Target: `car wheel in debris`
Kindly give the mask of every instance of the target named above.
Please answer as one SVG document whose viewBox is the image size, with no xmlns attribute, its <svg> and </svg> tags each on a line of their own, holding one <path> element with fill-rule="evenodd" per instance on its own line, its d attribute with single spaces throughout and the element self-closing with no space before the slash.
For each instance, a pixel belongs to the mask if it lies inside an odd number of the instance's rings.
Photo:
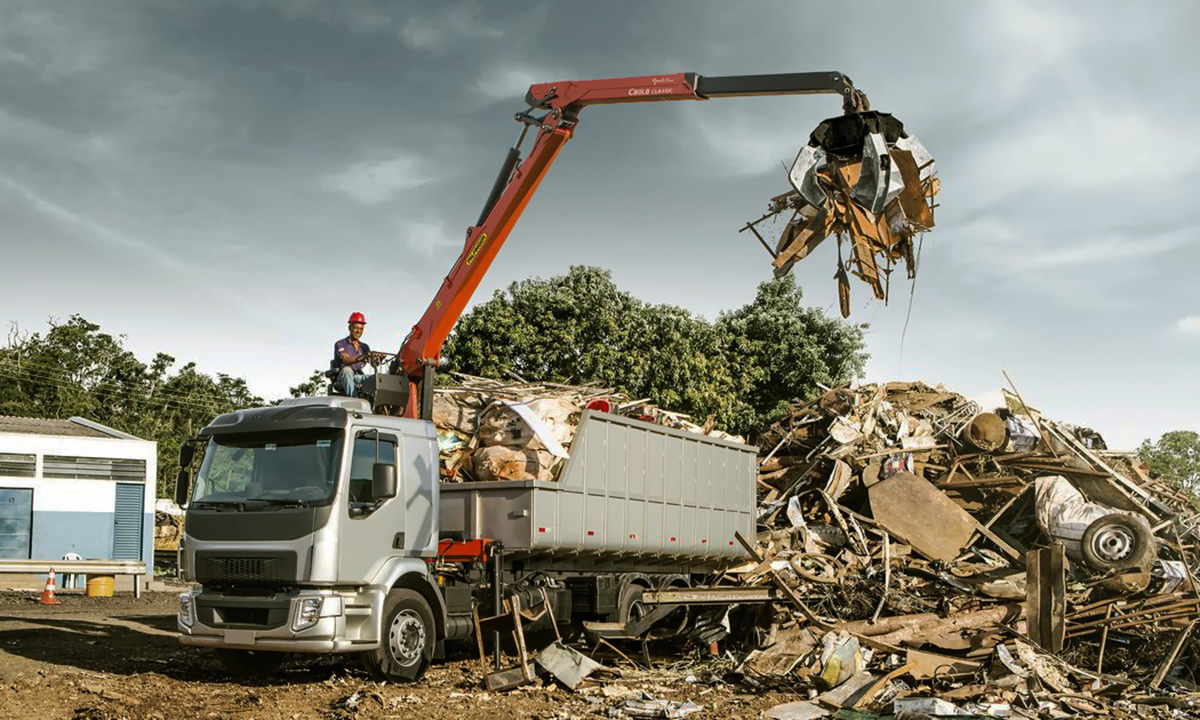
<svg viewBox="0 0 1200 720">
<path fill-rule="evenodd" d="M 1139 523 L 1137 519 L 1122 513 L 1111 513 L 1096 520 L 1087 527 L 1081 539 L 1081 553 L 1086 564 L 1094 570 L 1099 571 L 1120 570 L 1144 564 L 1153 547 L 1153 538 L 1148 528 Z"/>
<path fill-rule="evenodd" d="M 228 649 L 216 649 L 217 656 L 225 670 L 234 677 L 248 680 L 265 678 L 275 673 L 287 658 L 288 653 L 280 652 Z"/>
<path fill-rule="evenodd" d="M 380 646 L 376 649 L 365 653 L 363 659 L 368 670 L 375 680 L 397 682 L 412 682 L 417 680 L 425 673 L 433 654 L 436 630 L 432 612 L 424 598 L 412 589 L 396 589 L 389 592 L 384 605 L 384 613 Z"/>
</svg>

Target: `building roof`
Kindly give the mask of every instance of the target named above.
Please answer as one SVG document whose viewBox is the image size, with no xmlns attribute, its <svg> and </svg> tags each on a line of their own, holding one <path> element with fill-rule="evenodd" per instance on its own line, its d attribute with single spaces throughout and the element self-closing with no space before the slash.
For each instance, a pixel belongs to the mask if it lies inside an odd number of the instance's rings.
<svg viewBox="0 0 1200 720">
<path fill-rule="evenodd" d="M 128 439 L 139 439 L 103 425 L 83 418 L 75 417 L 66 420 L 22 417 L 0 415 L 0 433 L 28 434 L 58 436 Z"/>
</svg>

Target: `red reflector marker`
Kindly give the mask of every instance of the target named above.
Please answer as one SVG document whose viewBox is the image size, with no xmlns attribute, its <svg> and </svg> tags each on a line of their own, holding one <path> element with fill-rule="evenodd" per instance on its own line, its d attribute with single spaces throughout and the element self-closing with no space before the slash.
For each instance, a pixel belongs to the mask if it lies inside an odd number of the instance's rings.
<svg viewBox="0 0 1200 720">
<path fill-rule="evenodd" d="M 595 534 L 595 532 L 590 530 L 586 532 L 588 536 L 594 536 Z"/>
</svg>

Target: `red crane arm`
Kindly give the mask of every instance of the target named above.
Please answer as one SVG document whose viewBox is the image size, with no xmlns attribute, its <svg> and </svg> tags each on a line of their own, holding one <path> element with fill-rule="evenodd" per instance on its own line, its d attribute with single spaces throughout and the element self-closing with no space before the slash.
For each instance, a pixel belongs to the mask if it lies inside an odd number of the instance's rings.
<svg viewBox="0 0 1200 720">
<path fill-rule="evenodd" d="M 491 264 L 564 144 L 574 135 L 579 110 L 587 105 L 678 100 L 704 100 L 710 97 L 821 93 L 844 94 L 847 110 L 861 98 L 844 75 L 837 73 L 807 73 L 710 78 L 691 73 L 535 84 L 531 86 L 526 98 L 531 110 L 517 114 L 517 120 L 525 124 L 522 140 L 531 126 L 538 134 L 529 155 L 516 167 L 521 140 L 511 149 L 478 223 L 468 229 L 463 250 L 420 320 L 405 338 L 392 371 L 402 371 L 411 381 L 406 416 L 429 415 L 430 394 L 420 400 L 421 380 L 427 377 L 426 369 L 435 366 L 444 343 Z M 533 110 L 546 110 L 542 117 L 533 117 Z"/>
</svg>

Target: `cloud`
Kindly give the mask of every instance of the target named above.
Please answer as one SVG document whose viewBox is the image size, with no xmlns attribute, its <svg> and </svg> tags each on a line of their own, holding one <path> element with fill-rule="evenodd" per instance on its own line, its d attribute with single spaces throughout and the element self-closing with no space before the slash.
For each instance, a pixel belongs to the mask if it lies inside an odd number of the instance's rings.
<svg viewBox="0 0 1200 720">
<path fill-rule="evenodd" d="M 323 178 L 321 182 L 323 187 L 340 193 L 359 203 L 366 205 L 379 205 L 387 202 L 403 191 L 420 187 L 432 179 L 423 169 L 423 164 L 419 158 L 403 153 L 389 159 L 356 163 L 341 171 Z"/>
<path fill-rule="evenodd" d="M 1142 268 L 1155 265 L 1157 258 L 1194 243 L 1197 238 L 1190 228 L 1171 228 L 1158 232 L 1109 232 L 1095 239 L 1082 241 L 1066 239 L 1072 236 L 1048 223 L 1030 226 L 1022 225 L 999 214 L 989 213 L 963 223 L 949 222 L 939 226 L 933 235 L 949 243 L 949 255 L 964 268 L 965 276 L 988 282 L 996 280 L 1016 283 L 1022 290 L 1031 290 L 1075 307 L 1114 306 L 1126 303 L 1123 294 L 1108 292 L 1111 288 L 1126 284 Z"/>
<path fill-rule="evenodd" d="M 1108 190 L 1133 192 L 1136 187 L 1166 186 L 1200 167 L 1200 147 L 1193 142 L 1189 128 L 1177 122 L 1174 115 L 1145 108 L 1141 112 L 1089 103 L 1067 102 L 1048 112 L 1033 116 L 1020 124 L 1010 126 L 1004 135 L 982 139 L 974 145 L 970 161 L 962 165 L 955 182 L 972 190 L 968 200 L 978 207 L 1020 191 L 1089 192 Z"/>
<path fill-rule="evenodd" d="M 474 84 L 476 90 L 487 97 L 498 100 L 516 100 L 524 98 L 526 92 L 532 84 L 562 79 L 568 76 L 544 68 L 536 69 L 520 64 L 507 64 L 503 65 L 489 65 L 482 72 Z"/>
<path fill-rule="evenodd" d="M 1175 326 L 1176 331 L 1183 334 L 1200 336 L 1200 316 L 1185 316 L 1176 321 Z"/>
<path fill-rule="evenodd" d="M 465 39 L 498 38 L 503 37 L 505 33 L 500 29 L 489 25 L 481 19 L 481 7 L 472 4 L 452 5 L 441 5 L 438 13 L 429 16 L 411 15 L 405 20 L 399 30 L 399 36 L 408 47 L 418 50 L 433 52 L 449 52 L 455 49 L 458 43 Z"/>
<path fill-rule="evenodd" d="M 414 50 L 433 53 L 447 53 L 457 51 L 462 41 L 504 37 L 506 32 L 483 19 L 483 5 L 475 3 L 414 4 L 409 5 L 378 3 L 368 0 L 339 0 L 335 3 L 324 0 L 236 0 L 243 7 L 272 9 L 288 19 L 306 19 L 328 24 L 339 24 L 352 32 L 394 35 L 407 47 Z"/>
<path fill-rule="evenodd" d="M 408 248 L 414 252 L 430 259 L 443 254 L 442 249 L 460 247 L 462 243 L 453 239 L 447 234 L 445 224 L 440 222 L 408 221 L 397 222 L 400 235 Z"/>
<path fill-rule="evenodd" d="M 73 229 L 82 232 L 77 235 L 86 240 L 97 241 L 110 248 L 117 248 L 157 260 L 161 265 L 174 269 L 182 269 L 182 264 L 177 259 L 151 244 L 116 231 L 101 223 L 47 199 L 29 187 L 6 176 L 0 175 L 0 187 L 6 188 L 23 199 L 37 212 Z"/>
</svg>

